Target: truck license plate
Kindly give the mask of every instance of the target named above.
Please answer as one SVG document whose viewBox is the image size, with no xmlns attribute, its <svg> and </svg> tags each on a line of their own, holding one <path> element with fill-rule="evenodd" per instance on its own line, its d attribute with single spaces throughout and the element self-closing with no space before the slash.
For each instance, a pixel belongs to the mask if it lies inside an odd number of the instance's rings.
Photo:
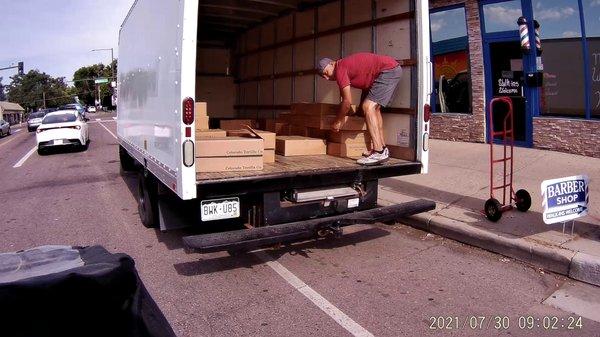
<svg viewBox="0 0 600 337">
<path fill-rule="evenodd" d="M 240 205 L 239 198 L 226 198 L 228 199 L 207 200 L 201 201 L 201 221 L 210 221 L 234 218 L 238 218 L 240 215 Z"/>
</svg>

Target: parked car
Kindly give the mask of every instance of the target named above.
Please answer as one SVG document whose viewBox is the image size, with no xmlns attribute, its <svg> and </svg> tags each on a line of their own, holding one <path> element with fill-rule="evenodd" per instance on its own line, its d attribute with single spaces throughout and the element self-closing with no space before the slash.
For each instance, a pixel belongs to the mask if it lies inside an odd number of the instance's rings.
<svg viewBox="0 0 600 337">
<path fill-rule="evenodd" d="M 11 134 L 11 130 L 10 125 L 9 123 L 3 120 L 0 120 L 0 136 L 6 136 Z"/>
<path fill-rule="evenodd" d="M 57 146 L 74 146 L 86 148 L 89 142 L 88 124 L 85 118 L 75 110 L 61 110 L 47 114 L 44 118 L 41 123 L 36 132 L 36 139 L 38 147 L 38 153 L 42 153 L 46 148 Z"/>
<path fill-rule="evenodd" d="M 30 114 L 27 121 L 27 127 L 29 132 L 32 132 L 36 130 L 42 122 L 43 117 L 47 114 L 43 111 L 39 111 Z"/>
</svg>

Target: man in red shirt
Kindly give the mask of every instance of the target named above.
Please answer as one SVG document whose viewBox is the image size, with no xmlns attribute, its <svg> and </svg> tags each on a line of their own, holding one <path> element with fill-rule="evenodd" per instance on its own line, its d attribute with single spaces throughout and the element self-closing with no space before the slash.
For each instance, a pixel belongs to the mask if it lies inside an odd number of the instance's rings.
<svg viewBox="0 0 600 337">
<path fill-rule="evenodd" d="M 351 109 L 352 98 L 350 87 L 357 88 L 362 90 L 361 106 L 364 113 L 367 125 L 373 144 L 373 149 L 357 162 L 362 165 L 377 165 L 389 160 L 389 151 L 385 145 L 383 133 L 383 123 L 380 108 L 388 105 L 391 101 L 401 77 L 402 71 L 398 62 L 391 57 L 369 53 L 357 53 L 335 61 L 325 58 L 320 60 L 317 69 L 320 75 L 327 80 L 336 81 L 340 89 L 341 101 L 337 119 L 332 126 L 333 131 L 339 131 L 342 126 L 345 117 Z"/>
</svg>

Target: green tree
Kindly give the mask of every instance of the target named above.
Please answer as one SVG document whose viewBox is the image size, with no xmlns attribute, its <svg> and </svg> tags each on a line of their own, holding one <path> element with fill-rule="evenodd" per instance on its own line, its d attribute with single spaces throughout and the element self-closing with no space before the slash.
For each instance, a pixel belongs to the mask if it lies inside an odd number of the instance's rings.
<svg viewBox="0 0 600 337">
<path fill-rule="evenodd" d="M 117 60 L 115 60 L 112 64 L 107 66 L 101 63 L 79 68 L 74 74 L 73 78 L 75 87 L 78 91 L 78 95 L 81 102 L 87 105 L 94 105 L 95 101 L 98 97 L 98 87 L 94 82 L 95 79 L 100 78 L 109 78 L 109 84 L 99 84 L 101 104 L 104 106 L 111 106 L 112 89 L 110 86 L 110 82 L 117 79 L 112 79 L 112 69 L 115 69 L 114 73 L 116 74 Z"/>
<path fill-rule="evenodd" d="M 11 77 L 11 82 L 7 87 L 7 96 L 8 100 L 19 104 L 28 110 L 33 110 L 41 108 L 45 106 L 49 108 L 58 106 L 74 102 L 73 96 L 69 93 L 67 85 L 63 77 L 55 78 L 38 70 L 31 70 L 27 73 L 22 75 L 16 75 Z"/>
</svg>

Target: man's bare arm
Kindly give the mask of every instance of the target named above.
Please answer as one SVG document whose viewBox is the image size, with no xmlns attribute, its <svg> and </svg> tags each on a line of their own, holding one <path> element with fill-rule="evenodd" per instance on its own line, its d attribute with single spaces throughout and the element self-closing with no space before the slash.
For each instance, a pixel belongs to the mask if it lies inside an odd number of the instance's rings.
<svg viewBox="0 0 600 337">
<path fill-rule="evenodd" d="M 337 120 L 339 121 L 343 119 L 351 109 L 352 96 L 350 87 L 349 85 L 340 90 L 340 92 L 342 100 L 340 104 L 340 108 L 337 116 Z"/>
</svg>

